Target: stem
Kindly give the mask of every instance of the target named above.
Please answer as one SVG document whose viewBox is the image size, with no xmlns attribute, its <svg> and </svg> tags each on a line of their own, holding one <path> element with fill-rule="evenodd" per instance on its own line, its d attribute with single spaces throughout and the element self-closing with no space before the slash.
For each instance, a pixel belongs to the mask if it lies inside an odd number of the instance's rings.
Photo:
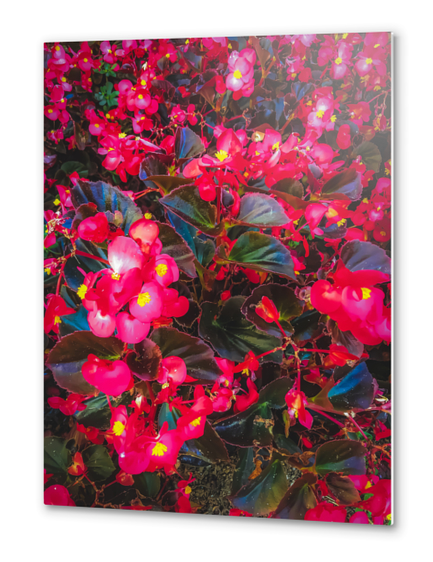
<svg viewBox="0 0 433 562">
<path fill-rule="evenodd" d="M 106 260 L 97 256 L 92 255 L 82 251 L 76 250 L 75 253 L 77 255 L 81 255 L 79 256 L 85 257 L 99 261 L 105 264 L 110 265 L 108 260 Z"/>
<path fill-rule="evenodd" d="M 338 426 L 343 427 L 345 425 L 335 419 L 324 412 L 320 410 L 321 411 L 316 410 L 308 405 L 306 407 L 315 411 L 321 415 L 337 424 Z"/>
<path fill-rule="evenodd" d="M 353 423 L 358 430 L 363 436 L 367 441 L 368 439 L 364 432 L 357 422 L 356 422 L 354 418 L 353 418 L 347 413 L 346 412 L 346 417 Z"/>
</svg>

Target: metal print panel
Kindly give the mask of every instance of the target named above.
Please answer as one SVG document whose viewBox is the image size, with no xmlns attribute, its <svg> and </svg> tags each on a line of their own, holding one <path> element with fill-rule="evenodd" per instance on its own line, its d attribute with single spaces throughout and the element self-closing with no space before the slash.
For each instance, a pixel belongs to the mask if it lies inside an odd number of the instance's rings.
<svg viewBox="0 0 433 562">
<path fill-rule="evenodd" d="M 391 525 L 391 286 L 391 36 L 390 32 L 79 42 L 44 45 L 45 391 L 44 494 L 45 504 L 382 525 Z"/>
</svg>

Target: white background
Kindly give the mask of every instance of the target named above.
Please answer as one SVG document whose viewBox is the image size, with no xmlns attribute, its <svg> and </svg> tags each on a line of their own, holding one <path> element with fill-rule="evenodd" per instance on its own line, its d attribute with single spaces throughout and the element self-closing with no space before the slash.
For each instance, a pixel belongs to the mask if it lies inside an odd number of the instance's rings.
<svg viewBox="0 0 433 562">
<path fill-rule="evenodd" d="M 1 227 L 0 390 L 0 508 L 2 513 L 0 550 L 3 560 L 25 560 L 39 556 L 47 561 L 134 560 L 276 560 L 359 561 L 430 557 L 432 453 L 431 335 L 432 331 L 432 227 L 433 223 L 432 172 L 432 59 L 431 24 L 427 2 L 389 2 L 370 0 L 348 3 L 341 0 L 261 1 L 129 1 L 58 0 L 47 2 L 10 2 L 2 8 L 1 60 L 0 177 L 0 223 Z M 395 35 L 395 127 L 396 149 L 392 165 L 395 182 L 395 332 L 396 442 L 395 455 L 395 525 L 390 528 L 200 516 L 43 507 L 42 497 L 42 278 L 41 271 L 42 247 L 42 49 L 43 41 L 124 39 L 264 34 L 280 34 L 353 31 L 393 31 Z"/>
</svg>

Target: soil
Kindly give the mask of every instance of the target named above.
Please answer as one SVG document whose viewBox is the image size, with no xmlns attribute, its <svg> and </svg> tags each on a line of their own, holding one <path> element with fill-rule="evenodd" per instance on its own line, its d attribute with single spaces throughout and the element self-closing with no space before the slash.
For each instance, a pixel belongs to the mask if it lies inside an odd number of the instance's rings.
<svg viewBox="0 0 433 562">
<path fill-rule="evenodd" d="M 190 472 L 196 480 L 191 484 L 192 490 L 190 497 L 191 504 L 198 506 L 197 513 L 205 514 L 228 515 L 233 506 L 231 502 L 228 498 L 232 492 L 232 482 L 234 473 L 236 469 L 237 459 L 232 457 L 228 463 L 221 463 L 197 467 L 182 462 L 183 473 L 187 476 Z M 296 479 L 300 477 L 302 473 L 297 469 L 285 463 L 283 464 L 288 482 L 288 487 L 290 487 Z"/>
</svg>

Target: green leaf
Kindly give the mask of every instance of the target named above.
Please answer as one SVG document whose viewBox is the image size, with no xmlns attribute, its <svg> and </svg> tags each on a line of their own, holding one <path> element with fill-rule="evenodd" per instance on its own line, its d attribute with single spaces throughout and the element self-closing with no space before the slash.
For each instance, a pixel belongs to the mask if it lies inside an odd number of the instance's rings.
<svg viewBox="0 0 433 562">
<path fill-rule="evenodd" d="M 335 473 L 329 473 L 326 478 L 326 483 L 332 494 L 340 504 L 347 506 L 353 505 L 362 500 L 353 482 L 349 477 L 340 475 Z"/>
<path fill-rule="evenodd" d="M 276 337 L 281 337 L 281 332 L 275 322 L 269 323 L 260 317 L 255 310 L 264 296 L 268 297 L 275 305 L 280 315 L 279 320 L 282 327 L 288 336 L 292 335 L 294 330 L 289 321 L 299 316 L 302 314 L 303 306 L 300 301 L 295 295 L 294 291 L 287 286 L 276 284 L 268 284 L 257 287 L 245 301 L 242 307 L 242 312 L 250 322 L 252 322 L 261 330 Z"/>
<path fill-rule="evenodd" d="M 287 490 L 288 485 L 281 461 L 277 459 L 272 462 L 255 478 L 243 486 L 231 499 L 233 505 L 237 508 L 251 513 L 255 516 L 266 516 L 277 508 Z"/>
<path fill-rule="evenodd" d="M 281 206 L 278 201 L 267 195 L 259 193 L 250 193 L 243 196 L 240 201 L 240 210 L 236 220 L 248 225 L 266 228 L 267 227 L 276 227 L 286 225 L 289 221 L 288 217 Z"/>
<path fill-rule="evenodd" d="M 239 448 L 239 461 L 237 465 L 233 476 L 232 487 L 232 495 L 235 495 L 238 490 L 247 483 L 249 477 L 255 469 L 254 456 L 254 447 L 250 447 L 246 448 Z"/>
<path fill-rule="evenodd" d="M 199 136 L 195 133 L 188 127 L 184 127 L 182 128 L 178 128 L 175 139 L 175 154 L 177 160 L 185 158 L 192 158 L 204 152 L 205 148 Z"/>
<path fill-rule="evenodd" d="M 118 359 L 123 351 L 123 344 L 117 337 L 99 338 L 89 331 L 75 332 L 60 339 L 51 351 L 48 357 L 47 363 L 48 367 L 52 370 L 54 378 L 59 386 L 71 392 L 83 394 L 93 394 L 96 390 L 93 386 L 86 382 L 82 375 L 81 370 L 82 366 L 87 360 L 89 354 L 93 354 L 104 359 Z"/>
<path fill-rule="evenodd" d="M 257 445 L 268 447 L 272 444 L 273 436 L 273 429 L 274 421 L 271 408 L 265 403 L 257 403 L 250 406 L 247 410 L 231 416 L 216 424 L 214 428 L 222 439 L 229 444 L 242 447 L 251 447 Z"/>
<path fill-rule="evenodd" d="M 160 327 L 152 332 L 150 339 L 158 345 L 161 351 L 163 358 L 170 356 L 176 356 L 181 358 L 185 361 L 188 375 L 196 380 L 197 384 L 213 384 L 222 373 L 215 360 L 213 351 L 208 345 L 198 338 L 182 332 L 170 327 Z"/>
<path fill-rule="evenodd" d="M 253 231 L 249 231 L 240 236 L 233 247 L 228 257 L 221 255 L 224 260 L 228 262 L 233 262 L 237 264 L 250 269 L 272 273 L 291 279 L 296 280 L 293 261 L 289 250 L 279 241 L 274 237 Z"/>
<path fill-rule="evenodd" d="M 65 280 L 69 287 L 76 292 L 84 280 L 84 275 L 77 269 L 79 268 L 83 269 L 86 274 L 90 272 L 96 273 L 97 272 L 107 268 L 107 265 L 102 262 L 95 259 L 84 257 L 79 255 L 75 255 L 67 260 L 64 269 Z M 77 239 L 76 243 L 76 247 L 78 250 L 102 259 L 107 260 L 107 255 L 103 250 L 91 242 Z"/>
<path fill-rule="evenodd" d="M 345 243 L 341 251 L 341 258 L 345 266 L 352 272 L 364 270 L 373 270 L 380 271 L 387 275 L 391 275 L 391 260 L 383 249 L 372 243 L 356 240 L 352 240 Z"/>
<path fill-rule="evenodd" d="M 172 227 L 167 224 L 161 223 L 158 222 L 159 234 L 159 238 L 162 244 L 162 253 L 167 254 L 173 258 L 180 269 L 186 273 L 191 278 L 198 277 L 194 263 L 195 258 L 194 254 L 188 246 L 185 241 Z"/>
<path fill-rule="evenodd" d="M 212 204 L 203 200 L 200 196 L 198 188 L 194 185 L 190 185 L 175 189 L 167 195 L 158 201 L 168 210 L 174 213 L 187 222 L 198 229 L 211 236 L 215 236 L 221 232 L 223 226 L 217 224 L 217 208 Z"/>
<path fill-rule="evenodd" d="M 71 189 L 71 200 L 76 210 L 80 205 L 91 202 L 96 204 L 98 212 L 111 211 L 114 215 L 115 211 L 120 211 L 123 216 L 123 221 L 121 225 L 122 230 L 127 234 L 131 225 L 142 217 L 142 213 L 132 199 L 126 195 L 116 187 L 114 187 L 102 181 L 94 182 L 90 182 L 78 181 L 76 185 Z"/>
<path fill-rule="evenodd" d="M 329 196 L 330 200 L 336 194 L 341 194 L 346 196 L 353 201 L 358 200 L 362 194 L 361 174 L 357 172 L 354 168 L 349 168 L 340 173 L 337 174 L 324 184 L 321 193 L 321 198 L 326 198 L 323 196 Z"/>
<path fill-rule="evenodd" d="M 382 158 L 379 148 L 373 142 L 367 141 L 358 146 L 354 152 L 355 157 L 360 155 L 363 163 L 366 165 L 367 170 L 372 170 L 376 173 L 378 173 L 380 169 Z"/>
<path fill-rule="evenodd" d="M 72 457 L 67 445 L 68 441 L 59 437 L 50 436 L 44 438 L 44 467 L 47 473 L 55 475 L 65 476 L 69 467 L 72 465 Z"/>
<path fill-rule="evenodd" d="M 161 485 L 161 480 L 157 473 L 144 472 L 137 475 L 133 475 L 134 487 L 143 495 L 147 497 L 152 498 L 156 497 L 160 489 Z"/>
<path fill-rule="evenodd" d="M 365 410 L 371 406 L 374 396 L 375 391 L 373 378 L 367 367 L 366 363 L 361 363 L 353 369 L 346 375 L 338 381 L 334 387 L 328 392 L 328 398 L 334 409 L 342 411 L 357 410 Z"/>
<path fill-rule="evenodd" d="M 239 362 L 243 361 L 250 350 L 256 355 L 269 351 L 281 345 L 281 340 L 257 329 L 255 325 L 247 320 L 241 311 L 246 297 L 238 296 L 228 299 L 219 313 L 218 305 L 210 302 L 203 302 L 202 307 L 202 313 L 199 325 L 199 335 L 211 343 L 214 349 L 224 358 Z M 273 361 L 281 364 L 283 352 L 277 351 L 264 357 L 262 361 Z"/>
<path fill-rule="evenodd" d="M 306 473 L 295 481 L 291 487 L 288 490 L 273 515 L 273 518 L 282 519 L 299 520 L 303 520 L 307 511 L 316 507 L 317 503 L 313 488 L 314 485 L 317 481 L 317 477 L 310 473 Z"/>
<path fill-rule="evenodd" d="M 167 194 L 179 187 L 193 183 L 192 179 L 177 176 L 163 175 L 152 175 L 145 178 L 144 182 L 151 181 L 159 187 L 164 194 Z"/>
<path fill-rule="evenodd" d="M 197 229 L 192 226 L 173 213 L 168 212 L 168 217 L 175 230 L 183 239 L 192 251 L 199 262 L 205 267 L 210 263 L 215 254 L 215 243 L 210 239 L 203 240 L 199 237 Z"/>
<path fill-rule="evenodd" d="M 365 460 L 366 450 L 360 441 L 344 440 L 334 440 L 326 443 L 320 446 L 316 453 L 315 471 L 322 476 L 332 472 L 337 472 L 346 475 L 362 475 L 366 473 L 366 465 Z"/>
<path fill-rule="evenodd" d="M 108 430 L 111 422 L 111 410 L 108 404 L 107 396 L 101 392 L 98 396 L 86 400 L 82 403 L 86 405 L 86 409 L 81 411 L 76 412 L 74 416 L 77 422 L 87 427 L 94 427 L 101 430 Z M 131 404 L 132 398 L 128 391 L 117 397 L 110 397 L 110 401 L 113 407 Z"/>
<path fill-rule="evenodd" d="M 60 317 L 61 321 L 59 325 L 59 332 L 60 338 L 77 331 L 90 330 L 89 325 L 87 319 L 88 311 L 81 305 L 75 314 L 70 314 Z"/>
<path fill-rule="evenodd" d="M 139 378 L 144 381 L 149 381 L 157 379 L 162 358 L 162 354 L 160 348 L 150 339 L 147 338 L 134 346 L 134 351 L 130 352 L 126 358 L 126 362 L 131 371 Z"/>
<path fill-rule="evenodd" d="M 107 480 L 115 470 L 115 468 L 107 449 L 104 445 L 92 445 L 83 451 L 82 455 L 84 463 L 88 469 L 87 474 L 90 480 L 97 482 Z"/>
<path fill-rule="evenodd" d="M 286 406 L 285 397 L 288 391 L 293 387 L 293 381 L 288 377 L 281 377 L 266 385 L 260 390 L 258 403 L 262 404 L 265 403 L 270 407 L 274 409 L 280 409 Z"/>
</svg>

